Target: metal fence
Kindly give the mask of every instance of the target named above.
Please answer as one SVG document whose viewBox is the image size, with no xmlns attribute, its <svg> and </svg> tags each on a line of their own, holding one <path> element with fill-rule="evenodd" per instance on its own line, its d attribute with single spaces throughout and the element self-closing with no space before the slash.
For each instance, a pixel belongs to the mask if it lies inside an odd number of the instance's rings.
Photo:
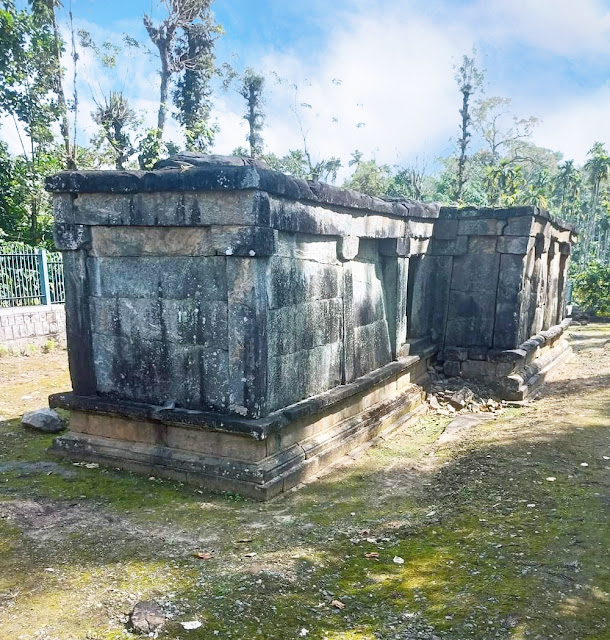
<svg viewBox="0 0 610 640">
<path fill-rule="evenodd" d="M 0 249 L 0 307 L 11 307 L 32 306 L 63 303 L 65 299 L 65 293 L 62 258 L 60 253 L 49 252 L 44 249 L 37 249 L 31 248 L 13 252 L 4 252 Z"/>
</svg>

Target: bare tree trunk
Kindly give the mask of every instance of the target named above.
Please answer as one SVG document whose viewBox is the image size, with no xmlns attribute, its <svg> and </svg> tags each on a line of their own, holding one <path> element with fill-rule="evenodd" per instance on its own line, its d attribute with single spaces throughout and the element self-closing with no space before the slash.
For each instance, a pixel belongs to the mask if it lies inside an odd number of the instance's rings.
<svg viewBox="0 0 610 640">
<path fill-rule="evenodd" d="M 461 130 L 462 134 L 459 144 L 460 148 L 460 156 L 458 160 L 458 172 L 455 196 L 456 203 L 460 201 L 462 196 L 465 179 L 466 156 L 466 152 L 470 135 L 468 131 L 469 117 L 469 102 L 470 92 L 464 89 L 463 94 L 463 105 L 461 110 L 462 120 Z"/>
<path fill-rule="evenodd" d="M 253 88 L 250 87 L 248 103 L 248 121 L 250 134 L 249 135 L 250 157 L 255 158 L 257 152 L 256 137 L 256 132 L 255 127 L 256 123 L 255 102 L 255 98 Z"/>
<path fill-rule="evenodd" d="M 61 38 L 56 18 L 55 7 L 50 7 L 54 35 L 55 55 L 57 67 L 54 82 L 54 89 L 57 96 L 60 115 L 60 132 L 64 142 L 66 161 L 66 168 L 74 171 L 77 167 L 73 154 L 72 145 L 70 139 L 70 129 L 67 111 L 67 104 L 63 87 L 63 72 L 61 62 Z"/>
<path fill-rule="evenodd" d="M 169 93 L 169 75 L 170 77 L 167 61 L 167 54 L 165 48 L 159 47 L 161 58 L 161 68 L 160 103 L 159 107 L 157 128 L 158 132 L 158 139 L 162 140 L 167 117 Z"/>
</svg>

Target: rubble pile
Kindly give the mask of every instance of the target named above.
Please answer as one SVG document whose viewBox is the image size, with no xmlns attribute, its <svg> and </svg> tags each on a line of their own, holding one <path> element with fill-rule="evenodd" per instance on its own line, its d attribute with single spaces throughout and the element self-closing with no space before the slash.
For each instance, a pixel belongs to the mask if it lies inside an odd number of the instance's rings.
<svg viewBox="0 0 610 640">
<path fill-rule="evenodd" d="M 485 413 L 502 414 L 512 403 L 494 398 L 494 393 L 484 385 L 460 378 L 444 376 L 441 365 L 437 365 L 428 369 L 431 380 L 431 384 L 427 396 L 427 401 L 431 411 L 442 416 L 449 416 L 464 413 Z"/>
</svg>

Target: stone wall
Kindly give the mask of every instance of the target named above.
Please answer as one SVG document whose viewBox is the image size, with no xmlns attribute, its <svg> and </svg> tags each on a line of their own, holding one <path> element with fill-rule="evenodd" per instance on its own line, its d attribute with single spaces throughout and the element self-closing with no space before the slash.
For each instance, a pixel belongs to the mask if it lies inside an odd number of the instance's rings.
<svg viewBox="0 0 610 640">
<path fill-rule="evenodd" d="M 308 184 L 258 167 L 208 166 L 187 171 L 167 170 L 148 174 L 103 172 L 62 174 L 51 183 L 56 192 L 56 243 L 66 259 L 70 293 L 67 304 L 72 380 L 77 393 L 260 418 L 274 411 L 355 380 L 413 351 L 407 339 L 406 314 L 409 258 L 425 251 L 439 207 L 406 202 L 390 203 L 323 185 Z"/>
<path fill-rule="evenodd" d="M 561 336 L 567 265 L 573 234 L 534 207 L 505 210 L 460 211 L 409 201 L 386 201 L 322 184 L 296 180 L 242 159 L 183 157 L 154 172 L 66 172 L 49 179 L 48 188 L 55 193 L 55 240 L 64 257 L 68 346 L 73 392 L 52 397 L 52 404 L 74 412 L 72 431 L 53 445 L 58 453 L 266 497 L 288 489 L 339 457 L 420 416 L 429 367 L 438 353 L 450 375 L 484 376 L 509 397 L 520 397 L 563 352 Z"/>
<path fill-rule="evenodd" d="M 511 356 L 505 352 L 519 349 L 528 339 L 551 331 L 553 341 L 563 334 L 570 251 L 576 237 L 572 228 L 552 220 L 548 213 L 535 207 L 517 207 L 506 209 L 463 209 L 443 208 L 436 223 L 429 253 L 436 261 L 436 287 L 442 289 L 443 307 L 435 321 L 446 324 L 440 357 L 444 361 L 446 374 L 473 378 L 487 378 L 506 397 L 515 397 L 516 391 L 507 391 L 505 377 L 520 370 L 517 360 L 512 368 L 507 366 Z M 444 270 L 442 277 L 439 272 L 439 262 Z"/>
<path fill-rule="evenodd" d="M 11 308 L 0 308 L 0 345 L 11 351 L 18 351 L 29 345 L 41 345 L 51 339 L 61 345 L 65 345 L 66 339 L 64 305 L 49 305 L 45 306 L 17 307 Z"/>
</svg>

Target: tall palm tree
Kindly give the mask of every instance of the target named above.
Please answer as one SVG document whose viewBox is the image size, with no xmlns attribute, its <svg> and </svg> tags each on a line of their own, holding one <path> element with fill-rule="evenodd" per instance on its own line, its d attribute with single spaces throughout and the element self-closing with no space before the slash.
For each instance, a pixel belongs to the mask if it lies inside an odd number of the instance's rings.
<svg viewBox="0 0 610 640">
<path fill-rule="evenodd" d="M 578 203 L 580 196 L 582 177 L 581 173 L 575 166 L 574 160 L 568 160 L 559 166 L 557 175 L 555 179 L 556 189 L 560 194 L 559 210 L 563 218 L 572 220 L 578 212 Z"/>
<path fill-rule="evenodd" d="M 583 259 L 587 259 L 591 257 L 595 230 L 597 223 L 600 192 L 602 184 L 608 180 L 610 176 L 610 158 L 603 144 L 599 142 L 595 142 L 588 154 L 590 158 L 585 164 L 585 169 L 588 174 L 590 184 L 592 188 L 591 206 L 586 224 L 586 234 L 583 245 Z"/>
</svg>

